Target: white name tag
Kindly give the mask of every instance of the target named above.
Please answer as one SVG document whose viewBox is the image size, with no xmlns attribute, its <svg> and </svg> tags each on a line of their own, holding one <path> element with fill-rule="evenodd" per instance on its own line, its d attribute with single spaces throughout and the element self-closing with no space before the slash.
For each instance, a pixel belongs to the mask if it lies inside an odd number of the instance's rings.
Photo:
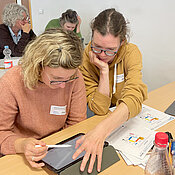
<svg viewBox="0 0 175 175">
<path fill-rule="evenodd" d="M 50 114 L 57 115 L 65 115 L 66 113 L 66 106 L 57 106 L 51 105 L 50 112 Z"/>
<path fill-rule="evenodd" d="M 116 79 L 116 83 L 119 83 L 124 81 L 124 74 L 120 74 L 118 75 L 117 75 Z"/>
</svg>

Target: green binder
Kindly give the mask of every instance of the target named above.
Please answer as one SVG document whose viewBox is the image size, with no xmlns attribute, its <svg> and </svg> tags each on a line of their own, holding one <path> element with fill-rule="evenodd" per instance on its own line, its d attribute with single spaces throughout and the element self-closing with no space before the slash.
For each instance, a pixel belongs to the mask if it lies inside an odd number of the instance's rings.
<svg viewBox="0 0 175 175">
<path fill-rule="evenodd" d="M 104 146 L 102 160 L 102 164 L 101 171 L 105 170 L 107 168 L 120 160 L 120 159 L 117 154 L 114 148 L 112 148 L 114 147 L 110 145 L 105 147 Z M 81 172 L 80 170 L 80 166 L 82 161 L 80 161 L 69 167 L 64 170 L 59 174 L 62 175 L 97 175 L 98 173 L 96 169 L 97 169 L 97 161 L 96 159 L 92 173 L 88 174 L 90 173 L 87 172 L 89 164 L 90 161 L 88 161 L 84 172 Z"/>
</svg>

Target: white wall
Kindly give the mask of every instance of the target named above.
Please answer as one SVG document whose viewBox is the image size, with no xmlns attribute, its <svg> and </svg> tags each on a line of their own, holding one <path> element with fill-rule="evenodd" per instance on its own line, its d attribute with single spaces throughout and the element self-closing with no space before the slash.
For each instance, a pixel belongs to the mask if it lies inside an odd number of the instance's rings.
<svg viewBox="0 0 175 175">
<path fill-rule="evenodd" d="M 86 44 L 89 40 L 91 35 L 91 31 L 89 25 L 91 20 L 101 11 L 107 8 L 113 7 L 120 11 L 130 23 L 131 35 L 130 41 L 136 44 L 140 49 L 143 55 L 143 80 L 148 86 L 149 91 L 157 88 L 170 82 L 175 81 L 175 42 L 175 9 L 174 11 L 175 4 L 175 0 L 107 0 L 90 0 L 86 1 L 80 0 L 66 0 L 62 1 L 58 0 L 31 0 L 32 12 L 33 28 L 36 34 L 39 34 L 43 32 L 49 20 L 60 17 L 61 13 L 65 11 L 70 8 L 76 10 L 81 17 L 82 21 L 81 28 L 81 32 L 84 38 Z"/>
</svg>

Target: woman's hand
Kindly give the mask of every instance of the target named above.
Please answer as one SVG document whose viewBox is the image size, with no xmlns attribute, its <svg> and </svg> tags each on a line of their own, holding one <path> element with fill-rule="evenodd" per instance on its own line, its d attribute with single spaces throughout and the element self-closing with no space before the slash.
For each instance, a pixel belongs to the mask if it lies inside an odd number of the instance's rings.
<svg viewBox="0 0 175 175">
<path fill-rule="evenodd" d="M 37 163 L 37 161 L 38 161 L 45 157 L 47 153 L 47 149 L 46 145 L 43 141 L 34 139 L 35 138 L 26 138 L 18 141 L 17 139 L 16 143 L 16 147 L 19 148 L 20 148 L 20 150 L 18 149 L 17 153 L 21 152 L 22 154 L 23 152 L 27 160 L 31 166 L 36 168 L 40 168 L 45 165 L 43 164 L 45 163 Z M 41 147 L 35 147 L 35 145 L 41 145 Z"/>
<path fill-rule="evenodd" d="M 106 63 L 98 58 L 97 57 L 95 53 L 92 52 L 94 51 L 90 51 L 89 53 L 90 61 L 91 63 L 97 66 L 100 70 L 100 71 L 104 72 L 102 71 L 109 71 L 109 68 L 108 63 Z"/>
<path fill-rule="evenodd" d="M 79 155 L 80 153 L 84 151 L 86 152 L 83 158 L 80 168 L 81 171 L 84 171 L 86 164 L 89 159 L 89 158 L 91 154 L 90 163 L 88 168 L 88 172 L 91 173 L 93 168 L 93 166 L 97 155 L 97 171 L 100 172 L 101 168 L 102 154 L 104 143 L 104 142 L 106 138 L 112 131 L 120 126 L 128 119 L 129 115 L 129 110 L 126 104 L 124 103 L 120 103 L 120 104 L 112 113 L 96 126 L 93 130 L 89 131 L 86 135 L 82 136 L 79 140 L 76 141 L 76 146 L 75 148 L 79 147 L 76 151 L 73 156 L 73 159 L 76 159 Z"/>
<path fill-rule="evenodd" d="M 86 152 L 83 158 L 80 168 L 81 171 L 84 171 L 86 164 L 90 156 L 90 163 L 88 169 L 88 173 L 91 173 L 93 169 L 93 166 L 97 155 L 97 171 L 100 172 L 101 168 L 102 155 L 104 142 L 106 137 L 106 132 L 104 129 L 103 124 L 101 125 L 99 124 L 96 128 L 92 130 L 85 135 L 80 138 L 80 139 L 76 141 L 76 149 L 79 145 L 80 146 L 76 151 L 73 156 L 73 159 L 76 159 L 79 155 L 80 153 L 84 151 Z"/>
<path fill-rule="evenodd" d="M 77 16 L 78 22 L 79 27 L 81 24 L 81 20 L 80 16 Z"/>
<path fill-rule="evenodd" d="M 76 33 L 80 33 L 80 30 L 81 20 L 80 16 L 77 16 L 78 22 L 77 26 L 76 27 Z"/>
</svg>

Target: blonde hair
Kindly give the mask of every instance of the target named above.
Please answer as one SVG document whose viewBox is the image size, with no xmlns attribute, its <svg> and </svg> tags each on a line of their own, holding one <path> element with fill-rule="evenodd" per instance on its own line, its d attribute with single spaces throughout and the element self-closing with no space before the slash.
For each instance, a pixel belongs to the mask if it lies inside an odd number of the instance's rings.
<svg viewBox="0 0 175 175">
<path fill-rule="evenodd" d="M 15 3 L 9 3 L 11 4 L 7 4 L 3 10 L 2 17 L 3 23 L 8 26 L 11 27 L 13 27 L 18 19 L 21 20 L 24 18 L 23 13 L 24 13 L 28 16 L 29 16 L 28 11 L 23 5 L 19 5 Z"/>
<path fill-rule="evenodd" d="M 22 59 L 20 60 L 19 65 L 21 65 L 24 78 L 24 82 L 26 86 L 30 89 L 33 89 L 37 84 L 41 77 L 41 71 L 42 71 L 44 67 L 48 66 L 52 68 L 62 67 L 66 69 L 74 69 L 80 66 L 82 62 L 82 51 L 81 44 L 79 39 L 74 32 L 63 30 L 65 29 L 58 28 L 60 29 L 50 29 L 46 31 L 35 39 L 35 40 L 29 43 L 25 49 L 25 51 Z"/>
</svg>

